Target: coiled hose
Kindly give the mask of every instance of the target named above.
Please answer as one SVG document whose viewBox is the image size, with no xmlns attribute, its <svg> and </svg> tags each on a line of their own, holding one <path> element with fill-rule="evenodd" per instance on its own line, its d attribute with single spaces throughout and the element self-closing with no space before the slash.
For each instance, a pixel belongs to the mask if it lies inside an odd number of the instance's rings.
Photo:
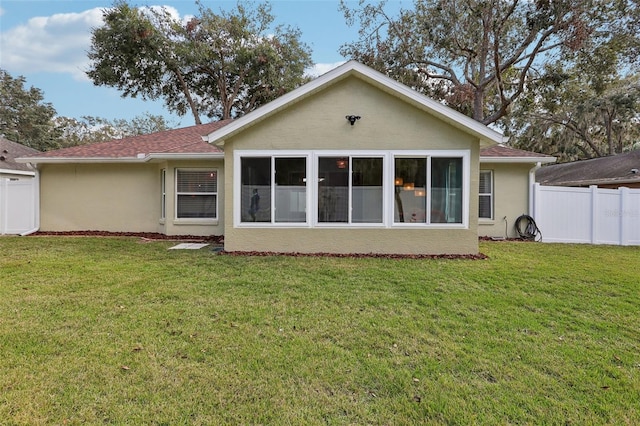
<svg viewBox="0 0 640 426">
<path fill-rule="evenodd" d="M 522 215 L 516 219 L 515 226 L 520 238 L 528 240 L 538 241 L 542 241 L 542 234 L 540 230 L 537 226 L 534 219 L 528 215 Z"/>
</svg>

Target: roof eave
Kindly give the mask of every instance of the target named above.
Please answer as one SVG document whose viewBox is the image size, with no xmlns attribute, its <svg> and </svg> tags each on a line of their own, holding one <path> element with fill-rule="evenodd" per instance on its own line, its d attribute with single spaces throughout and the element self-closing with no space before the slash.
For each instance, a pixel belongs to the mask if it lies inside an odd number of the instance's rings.
<svg viewBox="0 0 640 426">
<path fill-rule="evenodd" d="M 480 156 L 480 162 L 483 163 L 541 163 L 545 164 L 557 162 L 557 157 L 500 157 L 484 156 Z"/>
<path fill-rule="evenodd" d="M 220 152 L 215 152 L 211 153 L 154 153 L 146 154 L 142 153 L 135 157 L 30 157 L 16 158 L 15 161 L 21 163 L 44 164 L 86 163 L 143 163 L 155 160 L 170 160 L 174 159 L 179 160 L 219 159 L 224 158 L 224 153 Z"/>
<path fill-rule="evenodd" d="M 5 175 L 3 174 L 12 175 L 34 176 L 35 176 L 35 172 L 19 170 L 11 169 L 0 169 L 0 175 Z"/>
<path fill-rule="evenodd" d="M 538 182 L 543 185 L 554 186 L 578 186 L 585 187 L 594 185 L 609 184 L 621 184 L 640 183 L 640 178 L 632 179 L 624 179 L 612 178 L 608 179 L 605 178 L 601 179 L 580 180 L 572 181 L 546 182 Z"/>
<path fill-rule="evenodd" d="M 224 159 L 224 152 L 211 152 L 209 153 L 151 153 L 146 157 L 147 161 L 154 160 L 190 160 L 213 159 Z"/>
</svg>

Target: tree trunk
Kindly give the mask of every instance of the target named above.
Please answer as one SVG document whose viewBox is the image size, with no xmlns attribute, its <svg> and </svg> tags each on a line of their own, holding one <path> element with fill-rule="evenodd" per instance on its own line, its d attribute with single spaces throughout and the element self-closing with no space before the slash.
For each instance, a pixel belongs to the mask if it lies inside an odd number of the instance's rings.
<svg viewBox="0 0 640 426">
<path fill-rule="evenodd" d="M 173 71 L 177 78 L 180 84 L 182 91 L 186 98 L 191 110 L 194 117 L 194 121 L 196 125 L 202 124 L 199 115 L 198 109 L 192 97 L 188 86 L 183 77 L 181 72 L 177 68 L 173 70 Z"/>
</svg>

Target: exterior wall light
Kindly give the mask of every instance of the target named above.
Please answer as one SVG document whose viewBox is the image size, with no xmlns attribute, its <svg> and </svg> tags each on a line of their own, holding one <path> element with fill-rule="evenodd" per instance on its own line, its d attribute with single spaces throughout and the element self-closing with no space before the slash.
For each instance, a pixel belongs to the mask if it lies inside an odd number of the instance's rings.
<svg viewBox="0 0 640 426">
<path fill-rule="evenodd" d="M 349 121 L 352 126 L 354 125 L 356 121 L 360 119 L 362 117 L 355 115 L 347 115 L 345 118 Z"/>
</svg>

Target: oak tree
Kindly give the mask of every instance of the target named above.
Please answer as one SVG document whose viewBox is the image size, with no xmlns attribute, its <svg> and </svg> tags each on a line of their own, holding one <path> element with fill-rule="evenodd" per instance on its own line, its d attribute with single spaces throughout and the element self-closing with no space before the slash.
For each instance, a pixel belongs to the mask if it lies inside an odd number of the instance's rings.
<svg viewBox="0 0 640 426">
<path fill-rule="evenodd" d="M 487 125 L 497 123 L 508 114 L 512 106 L 528 89 L 528 83 L 540 70 L 543 64 L 563 54 L 580 49 L 594 34 L 594 30 L 614 13 L 618 1 L 600 0 L 415 0 L 412 9 L 401 9 L 397 16 L 385 12 L 385 2 L 370 4 L 362 0 L 356 8 L 350 8 L 344 0 L 341 7 L 349 24 L 360 26 L 359 40 L 342 46 L 341 53 L 371 66 L 386 74 L 467 114 L 476 120 Z"/>
<path fill-rule="evenodd" d="M 26 79 L 22 76 L 13 77 L 5 70 L 0 69 L 0 132 L 5 138 L 41 151 L 57 148 L 59 143 L 60 131 L 55 126 L 52 120 L 57 113 L 52 104 L 44 102 L 44 93 L 36 87 L 25 88 Z"/>
<path fill-rule="evenodd" d="M 93 63 L 87 74 L 95 84 L 114 87 L 122 91 L 122 96 L 139 97 L 146 99 L 162 99 L 169 110 L 180 115 L 191 113 L 196 124 L 201 123 L 201 116 L 217 119 L 226 119 L 242 115 L 306 82 L 304 70 L 312 64 L 309 47 L 302 42 L 300 30 L 289 26 L 273 26 L 274 20 L 270 5 L 239 2 L 233 10 L 215 13 L 198 1 L 199 14 L 186 22 L 181 21 L 166 8 L 140 9 L 121 1 L 103 12 L 105 25 L 93 31 L 89 57 Z"/>
</svg>

